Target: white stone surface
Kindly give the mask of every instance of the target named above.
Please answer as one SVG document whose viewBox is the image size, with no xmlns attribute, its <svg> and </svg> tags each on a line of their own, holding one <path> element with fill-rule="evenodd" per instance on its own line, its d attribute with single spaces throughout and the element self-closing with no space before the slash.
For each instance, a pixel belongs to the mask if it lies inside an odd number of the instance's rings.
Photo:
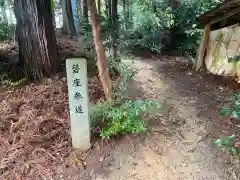
<svg viewBox="0 0 240 180">
<path fill-rule="evenodd" d="M 240 78 L 240 61 L 230 62 L 228 61 L 230 57 L 240 56 L 240 28 L 239 24 L 231 26 L 221 29 L 217 30 L 210 33 L 209 45 L 207 50 L 207 54 L 205 59 L 205 63 L 207 68 L 211 73 L 225 76 L 229 76 Z"/>
<path fill-rule="evenodd" d="M 87 63 L 86 59 L 80 58 L 77 58 L 73 59 L 67 59 L 66 64 L 67 78 L 68 86 L 69 104 L 70 114 L 71 128 L 72 144 L 73 148 L 80 149 L 78 150 L 84 151 L 88 150 L 90 147 L 90 126 L 88 108 L 89 101 L 88 94 L 88 88 L 87 67 Z"/>
</svg>

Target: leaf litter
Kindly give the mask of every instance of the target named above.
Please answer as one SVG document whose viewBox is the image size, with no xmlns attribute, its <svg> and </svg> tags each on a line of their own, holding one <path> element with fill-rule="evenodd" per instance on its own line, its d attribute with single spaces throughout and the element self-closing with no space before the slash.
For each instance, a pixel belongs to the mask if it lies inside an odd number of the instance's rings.
<svg viewBox="0 0 240 180">
<path fill-rule="evenodd" d="M 55 76 L 55 77 L 47 79 L 42 83 L 38 84 L 32 83 L 16 89 L 12 91 L 1 91 L 0 110 L 0 175 L 1 179 L 34 179 L 45 178 L 50 179 L 54 174 L 54 166 L 59 163 L 64 164 L 71 153 L 70 125 L 68 104 L 67 83 L 65 77 Z M 89 92 L 90 102 L 95 103 L 104 98 L 104 94 L 102 90 L 100 81 L 97 76 L 89 78 Z"/>
</svg>

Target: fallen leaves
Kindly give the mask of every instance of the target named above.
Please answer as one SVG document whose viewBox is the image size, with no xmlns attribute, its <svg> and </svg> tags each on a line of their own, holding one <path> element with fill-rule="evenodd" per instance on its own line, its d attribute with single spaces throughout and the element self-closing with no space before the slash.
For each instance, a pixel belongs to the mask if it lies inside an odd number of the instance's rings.
<svg viewBox="0 0 240 180">
<path fill-rule="evenodd" d="M 4 98 L 0 102 L 0 176 L 4 179 L 38 179 L 42 177 L 47 177 L 51 178 L 54 173 L 54 164 L 59 163 L 64 164 L 71 151 L 71 145 L 70 128 L 68 104 L 67 87 L 66 78 L 57 76 L 47 80 L 42 84 L 36 84 L 32 83 L 17 89 L 11 92 L 7 91 L 1 93 Z M 89 92 L 90 100 L 94 103 L 104 98 L 104 95 L 100 81 L 97 76 L 89 78 Z"/>
</svg>

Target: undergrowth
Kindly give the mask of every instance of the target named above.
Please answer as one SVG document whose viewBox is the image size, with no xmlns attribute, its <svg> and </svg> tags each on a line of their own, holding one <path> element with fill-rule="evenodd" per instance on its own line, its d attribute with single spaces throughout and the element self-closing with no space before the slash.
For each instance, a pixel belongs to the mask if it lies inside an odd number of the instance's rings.
<svg viewBox="0 0 240 180">
<path fill-rule="evenodd" d="M 239 124 L 240 122 L 240 93 L 232 95 L 232 99 L 230 107 L 222 107 L 219 113 L 220 118 L 221 117 L 225 117 L 230 118 L 231 122 Z M 229 152 L 234 155 L 240 155 L 240 145 L 239 138 L 236 137 L 238 136 L 232 135 L 230 136 L 224 137 L 217 139 L 215 143 L 216 143 L 218 147 L 220 147 L 223 151 L 227 152 L 225 151 Z"/>
<path fill-rule="evenodd" d="M 234 94 L 232 97 L 232 102 L 231 107 L 223 107 L 220 112 L 219 115 L 222 117 L 229 117 L 239 121 L 240 123 L 240 93 L 238 94 Z"/>
<path fill-rule="evenodd" d="M 109 71 L 111 72 L 117 70 L 120 74 L 119 79 L 114 83 L 113 88 L 113 100 L 104 102 L 98 103 L 92 106 L 90 110 L 90 116 L 94 134 L 100 135 L 101 138 L 105 139 L 109 139 L 115 136 L 120 135 L 129 134 L 142 133 L 147 130 L 147 124 L 145 120 L 146 117 L 149 113 L 151 109 L 161 108 L 163 106 L 159 102 L 147 100 L 126 100 L 125 98 L 127 91 L 127 84 L 133 77 L 135 72 L 133 71 L 126 65 L 122 62 L 118 60 L 110 59 L 109 66 L 110 67 Z"/>
<path fill-rule="evenodd" d="M 5 74 L 1 74 L 3 75 L 0 75 L 0 86 L 3 87 L 7 88 L 9 90 L 15 89 L 15 88 L 20 86 L 26 83 L 27 80 L 25 78 L 21 79 L 18 81 L 14 81 L 10 78 L 9 77 L 9 76 Z"/>
</svg>

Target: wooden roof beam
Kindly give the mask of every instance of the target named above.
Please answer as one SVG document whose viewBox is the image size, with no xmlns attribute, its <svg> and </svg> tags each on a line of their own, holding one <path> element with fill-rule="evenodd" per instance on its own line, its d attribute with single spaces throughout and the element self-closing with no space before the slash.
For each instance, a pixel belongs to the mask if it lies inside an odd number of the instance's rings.
<svg viewBox="0 0 240 180">
<path fill-rule="evenodd" d="M 230 11 L 235 8 L 240 6 L 240 0 L 226 0 L 211 10 L 199 16 L 197 19 L 203 23 L 208 24 L 206 23 L 210 23 L 208 22 L 215 17 L 216 17 L 223 14 L 223 11 Z"/>
<path fill-rule="evenodd" d="M 240 7 L 239 7 L 237 8 L 236 8 L 233 10 L 227 13 L 222 15 L 222 16 L 214 18 L 211 20 L 210 20 L 209 24 L 214 24 L 225 19 L 227 19 L 231 17 L 232 16 L 239 14 L 240 17 Z"/>
</svg>

